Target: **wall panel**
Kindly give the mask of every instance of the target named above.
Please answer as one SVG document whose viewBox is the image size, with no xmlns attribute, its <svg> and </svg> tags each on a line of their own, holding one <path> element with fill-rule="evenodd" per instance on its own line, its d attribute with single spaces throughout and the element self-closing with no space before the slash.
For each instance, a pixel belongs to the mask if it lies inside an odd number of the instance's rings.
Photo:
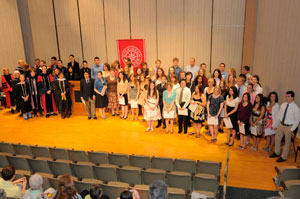
<svg viewBox="0 0 300 199">
<path fill-rule="evenodd" d="M 1 48 L 0 53 L 0 69 L 2 74 L 2 68 L 8 67 L 12 73 L 16 67 L 18 59 L 25 59 L 24 49 L 20 23 L 18 11 L 17 0 L 1 0 L 0 13 L 0 44 Z"/>
<path fill-rule="evenodd" d="M 236 69 L 238 74 L 240 72 L 242 59 L 242 53 L 243 39 L 244 27 L 245 5 L 245 0 L 214 0 L 213 17 L 213 22 L 212 45 L 212 54 L 211 67 L 212 71 L 219 67 L 219 63 L 223 62 L 227 65 L 227 70 L 232 67 Z"/>
<path fill-rule="evenodd" d="M 145 1 L 137 0 L 131 0 L 130 3 L 131 12 L 131 16 L 132 38 L 135 39 L 145 39 L 145 41 L 146 61 L 148 62 L 148 65 L 154 67 L 154 63 L 157 58 L 156 26 L 156 0 L 149 0 Z"/>
<path fill-rule="evenodd" d="M 60 52 L 61 59 L 65 62 L 65 66 L 69 60 L 69 55 L 74 54 L 77 61 L 82 62 L 82 53 L 80 33 L 78 13 L 77 0 L 54 0 L 57 27 L 58 37 Z"/>
<path fill-rule="evenodd" d="M 183 27 L 184 17 L 184 0 L 159 0 L 157 7 L 157 20 L 158 42 L 158 56 L 162 61 L 162 66 L 167 70 L 172 64 L 172 59 L 175 57 L 179 57 L 179 64 L 182 68 L 183 64 L 183 33 L 184 25 Z"/>
<path fill-rule="evenodd" d="M 35 57 L 46 60 L 48 65 L 50 62 L 50 57 L 54 56 L 58 57 L 58 53 L 56 35 L 53 9 L 52 0 L 29 0 L 28 5 L 30 20 L 33 42 Z"/>
<path fill-rule="evenodd" d="M 115 40 L 122 39 L 129 39 L 130 37 L 130 33 L 129 12 L 129 4 L 128 0 L 104 0 L 105 16 L 106 29 L 107 41 L 107 48 L 108 62 L 111 63 L 116 60 L 120 58 L 118 58 L 117 45 L 117 41 Z"/>
<path fill-rule="evenodd" d="M 196 60 L 196 65 L 200 65 L 202 62 L 206 63 L 209 68 L 210 58 L 211 32 L 211 26 L 212 4 L 212 0 L 185 0 L 184 25 L 184 66 L 189 65 L 190 58 L 194 57 Z"/>
<path fill-rule="evenodd" d="M 84 54 L 84 58 L 89 62 L 91 67 L 93 62 L 93 58 L 96 56 L 100 57 L 101 60 L 106 61 L 106 51 L 105 30 L 104 21 L 103 4 L 103 0 L 79 0 L 79 4 L 80 16 L 82 35 Z"/>
</svg>

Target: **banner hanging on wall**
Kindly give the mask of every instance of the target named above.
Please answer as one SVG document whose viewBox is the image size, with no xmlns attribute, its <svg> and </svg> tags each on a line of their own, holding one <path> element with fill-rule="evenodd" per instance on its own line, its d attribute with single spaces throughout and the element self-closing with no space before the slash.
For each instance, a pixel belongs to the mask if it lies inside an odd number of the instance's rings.
<svg viewBox="0 0 300 199">
<path fill-rule="evenodd" d="M 117 40 L 118 50 L 119 59 L 120 63 L 121 66 L 124 67 L 124 61 L 126 58 L 130 58 L 132 63 L 134 67 L 135 68 L 141 65 L 141 63 L 145 61 L 145 44 L 144 39 L 128 39 L 124 40 Z"/>
</svg>

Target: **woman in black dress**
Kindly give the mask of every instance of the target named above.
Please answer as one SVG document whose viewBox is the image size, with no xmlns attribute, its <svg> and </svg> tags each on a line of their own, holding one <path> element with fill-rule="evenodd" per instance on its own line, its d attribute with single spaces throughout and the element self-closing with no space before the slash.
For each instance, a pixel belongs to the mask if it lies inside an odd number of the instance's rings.
<svg viewBox="0 0 300 199">
<path fill-rule="evenodd" d="M 25 82 L 25 77 L 22 73 L 22 75 L 20 75 L 20 81 L 16 86 L 17 99 L 19 103 L 21 112 L 24 118 L 24 120 L 26 120 L 30 118 L 32 118 L 31 111 L 32 109 L 30 101 L 30 92 L 28 83 Z"/>
<path fill-rule="evenodd" d="M 233 86 L 229 88 L 228 96 L 227 94 L 226 98 L 224 111 L 225 113 L 224 117 L 227 119 L 231 119 L 230 120 L 232 124 L 232 128 L 230 128 L 226 127 L 228 133 L 226 145 L 231 146 L 235 143 L 234 142 L 236 134 L 239 130 L 238 124 L 237 121 L 237 112 L 239 104 L 238 92 L 236 87 L 234 86 Z"/>
</svg>

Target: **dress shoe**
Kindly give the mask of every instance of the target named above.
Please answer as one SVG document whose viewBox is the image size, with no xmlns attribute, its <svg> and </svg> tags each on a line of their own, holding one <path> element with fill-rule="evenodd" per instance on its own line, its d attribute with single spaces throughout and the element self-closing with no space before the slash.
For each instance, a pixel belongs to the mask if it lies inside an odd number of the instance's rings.
<svg viewBox="0 0 300 199">
<path fill-rule="evenodd" d="M 156 126 L 156 128 L 159 128 L 161 125 L 160 121 Z"/>
<path fill-rule="evenodd" d="M 95 117 L 93 117 L 94 120 L 98 120 L 97 119 L 96 115 Z"/>
<path fill-rule="evenodd" d="M 178 132 L 179 135 L 182 131 L 182 130 L 181 128 Z"/>
<path fill-rule="evenodd" d="M 165 123 L 164 125 L 163 123 L 163 129 L 167 128 L 166 127 Z"/>
<path fill-rule="evenodd" d="M 275 152 L 273 153 L 269 156 L 271 158 L 280 157 L 280 155 L 277 155 Z"/>
<path fill-rule="evenodd" d="M 14 114 L 15 110 L 14 112 L 14 109 L 11 109 L 11 113 Z"/>
<path fill-rule="evenodd" d="M 45 117 L 48 118 L 51 116 L 48 114 L 47 113 Z"/>
<path fill-rule="evenodd" d="M 281 157 L 277 159 L 276 162 L 282 162 L 287 161 Z"/>
<path fill-rule="evenodd" d="M 88 120 L 92 119 L 90 118 L 92 117 L 88 117 Z"/>
</svg>

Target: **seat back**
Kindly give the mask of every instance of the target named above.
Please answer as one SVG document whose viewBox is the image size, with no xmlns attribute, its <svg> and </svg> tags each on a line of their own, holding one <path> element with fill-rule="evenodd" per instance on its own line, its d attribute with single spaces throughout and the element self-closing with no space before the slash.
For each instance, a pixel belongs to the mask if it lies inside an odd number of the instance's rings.
<svg viewBox="0 0 300 199">
<path fill-rule="evenodd" d="M 135 186 L 134 189 L 138 192 L 141 199 L 150 199 L 149 188 L 149 186 L 141 185 L 143 186 Z"/>
<path fill-rule="evenodd" d="M 50 158 L 48 159 L 52 158 L 50 153 L 47 147 L 37 146 L 30 146 L 32 153 L 34 157 L 41 157 Z"/>
<path fill-rule="evenodd" d="M 58 179 L 54 178 L 49 178 L 48 176 L 48 180 L 50 187 L 51 187 L 56 190 L 57 190 L 58 186 Z"/>
<path fill-rule="evenodd" d="M 166 182 L 166 171 L 164 170 L 152 169 L 148 169 L 146 170 L 142 170 L 141 173 L 143 184 L 149 185 L 159 180 Z"/>
<path fill-rule="evenodd" d="M 38 172 L 52 174 L 52 171 L 51 171 L 47 161 L 43 160 L 33 159 L 27 159 L 29 164 L 31 168 L 34 172 Z"/>
<path fill-rule="evenodd" d="M 151 168 L 151 158 L 148 156 L 147 156 L 131 155 L 130 158 L 130 165 L 132 166 L 139 167 L 144 169 Z"/>
<path fill-rule="evenodd" d="M 281 182 L 289 180 L 295 180 L 300 179 L 300 168 L 287 168 L 281 171 L 283 172 L 279 174 L 279 179 L 278 177 L 279 183 L 280 186 Z"/>
<path fill-rule="evenodd" d="M 93 166 L 94 173 L 96 178 L 100 180 L 108 182 L 111 181 L 118 181 L 116 170 L 116 168 L 111 166 Z"/>
<path fill-rule="evenodd" d="M 121 166 L 128 166 L 130 165 L 129 160 L 129 156 L 127 154 L 123 154 L 111 153 L 112 154 L 108 154 L 109 162 L 111 164 Z"/>
<path fill-rule="evenodd" d="M 71 168 L 75 176 L 76 177 L 82 179 L 95 179 L 94 172 L 93 173 L 93 168 L 91 166 L 87 165 L 74 164 L 70 164 L 71 166 Z"/>
<path fill-rule="evenodd" d="M 185 172 L 181 172 L 173 171 L 174 172 L 167 173 L 167 180 L 169 187 L 178 188 L 184 189 L 186 191 L 191 190 L 192 186 L 192 177 L 190 173 Z"/>
<path fill-rule="evenodd" d="M 75 179 L 74 184 L 78 192 L 79 193 L 80 193 L 85 190 L 88 190 L 89 191 L 92 186 L 93 185 L 96 183 L 88 182 L 76 181 Z"/>
<path fill-rule="evenodd" d="M 114 199 L 120 196 L 120 194 L 128 188 L 128 186 L 118 185 L 103 184 L 102 186 L 104 194 L 108 196 L 109 198 Z"/>
<path fill-rule="evenodd" d="M 0 152 L 2 152 L 6 153 L 11 154 L 11 155 L 16 154 L 16 153 L 12 145 L 13 144 L 2 142 L 0 142 Z"/>
<path fill-rule="evenodd" d="M 220 163 L 211 161 L 198 161 L 197 168 L 197 173 L 203 173 L 210 174 L 214 175 L 218 177 L 220 176 Z"/>
<path fill-rule="evenodd" d="M 152 168 L 158 169 L 162 169 L 168 171 L 172 171 L 174 170 L 173 159 L 169 158 L 159 157 L 153 157 L 152 160 Z"/>
<path fill-rule="evenodd" d="M 175 159 L 174 163 L 175 167 L 176 172 L 177 171 L 181 171 L 191 173 L 196 173 L 196 162 L 194 160 L 184 159 Z"/>
<path fill-rule="evenodd" d="M 89 162 L 89 159 L 87 153 L 85 151 L 71 150 L 67 150 L 69 155 L 70 160 L 74 162 Z"/>
<path fill-rule="evenodd" d="M 52 172 L 55 176 L 58 176 L 67 174 L 71 176 L 73 176 L 73 175 L 70 165 L 68 163 L 52 161 L 48 161 L 49 166 Z"/>
<path fill-rule="evenodd" d="M 185 190 L 178 188 L 168 188 L 168 199 L 185 199 L 186 197 L 186 195 Z"/>
<path fill-rule="evenodd" d="M 285 198 L 298 199 L 300 195 L 300 184 L 297 184 L 293 185 L 287 190 L 285 194 Z"/>
<path fill-rule="evenodd" d="M 32 151 L 31 150 L 29 146 L 28 145 L 18 144 L 13 144 L 14 149 L 17 155 L 24 155 L 33 157 Z"/>
<path fill-rule="evenodd" d="M 27 161 L 28 160 L 22 157 L 10 156 L 6 156 L 8 161 L 10 165 L 14 166 L 15 169 L 18 170 L 32 171 Z"/>
<path fill-rule="evenodd" d="M 88 152 L 88 155 L 90 162 L 94 163 L 95 165 L 108 164 L 109 164 L 108 155 L 108 153 L 106 152 L 96 152 L 90 151 L 92 152 Z"/>
<path fill-rule="evenodd" d="M 9 163 L 6 157 L 6 156 L 0 154 L 0 168 L 3 168 L 9 165 Z"/>
<path fill-rule="evenodd" d="M 212 192 L 215 194 L 216 194 L 219 189 L 219 183 L 217 179 L 217 177 L 207 177 L 199 175 L 195 175 L 193 179 L 193 190 L 203 191 Z"/>
<path fill-rule="evenodd" d="M 117 168 L 117 173 L 120 181 L 123 182 L 127 183 L 131 185 L 140 184 L 142 184 L 141 179 L 141 175 L 140 170 L 139 170 L 132 168 Z"/>
<path fill-rule="evenodd" d="M 49 151 L 51 155 L 54 160 L 70 160 L 70 159 L 66 150 L 67 149 L 61 148 L 51 148 L 50 146 Z"/>
</svg>

